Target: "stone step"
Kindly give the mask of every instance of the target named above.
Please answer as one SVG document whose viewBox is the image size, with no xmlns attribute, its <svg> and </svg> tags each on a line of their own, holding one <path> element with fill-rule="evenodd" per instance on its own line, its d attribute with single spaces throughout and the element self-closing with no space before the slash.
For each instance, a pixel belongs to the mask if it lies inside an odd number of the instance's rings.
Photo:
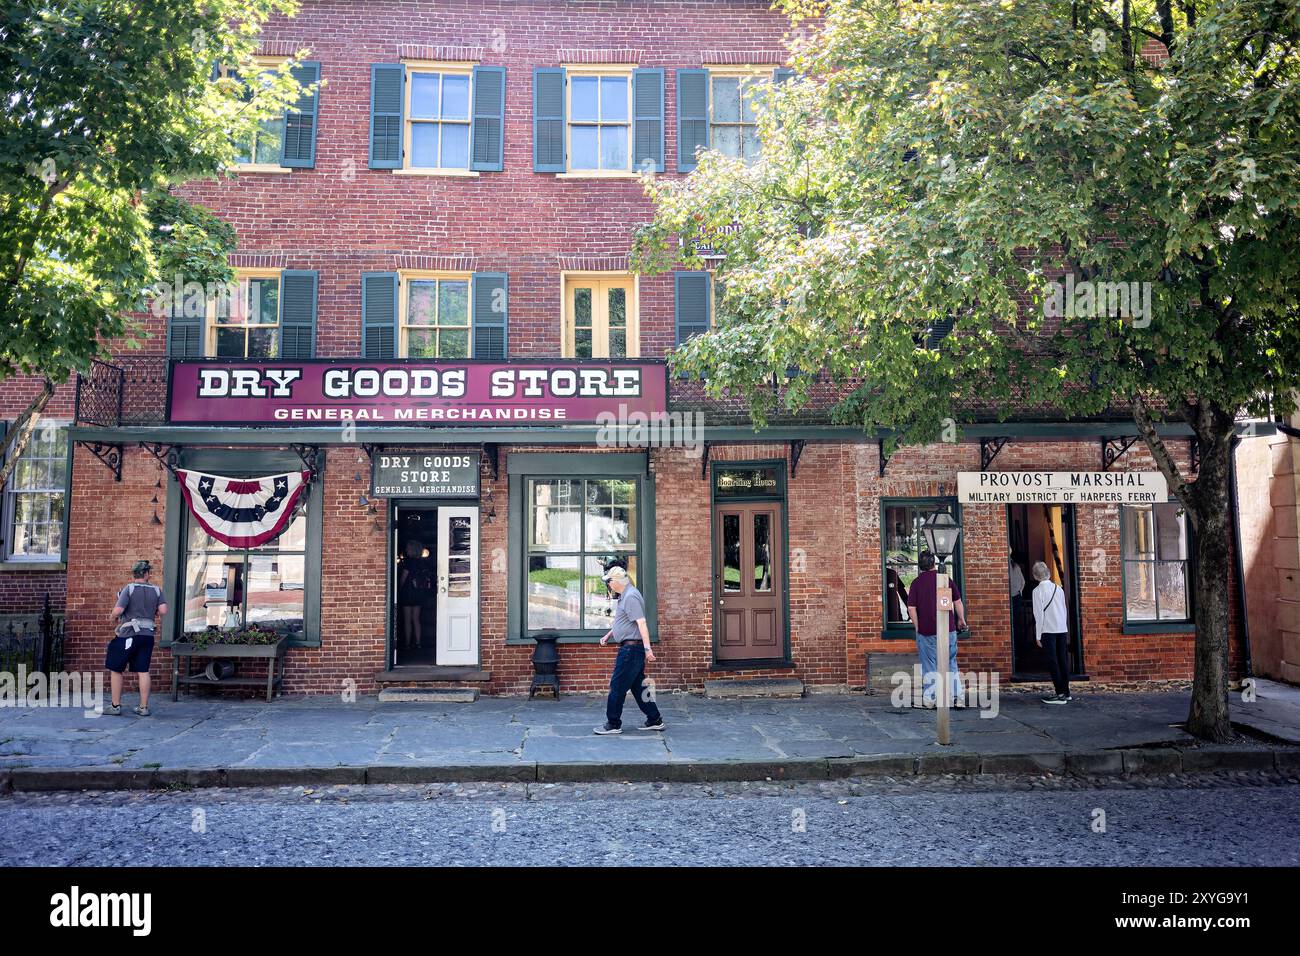
<svg viewBox="0 0 1300 956">
<path fill-rule="evenodd" d="M 376 681 L 381 684 L 405 684 L 423 682 L 451 681 L 458 683 L 482 683 L 491 680 L 491 673 L 475 665 L 459 666 L 437 665 L 407 665 L 379 672 L 376 676 Z"/>
<path fill-rule="evenodd" d="M 381 703 L 473 703 L 479 698 L 478 688 L 440 687 L 390 687 L 382 690 L 378 698 Z"/>
<path fill-rule="evenodd" d="M 729 679 L 707 680 L 704 683 L 706 697 L 716 699 L 784 698 L 801 698 L 805 692 L 803 682 L 795 678 L 761 678 L 759 679 Z"/>
</svg>

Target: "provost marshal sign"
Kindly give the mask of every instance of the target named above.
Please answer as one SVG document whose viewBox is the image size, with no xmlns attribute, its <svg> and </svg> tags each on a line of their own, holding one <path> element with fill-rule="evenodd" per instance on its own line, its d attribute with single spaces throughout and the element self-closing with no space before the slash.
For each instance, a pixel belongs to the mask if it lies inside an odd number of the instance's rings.
<svg viewBox="0 0 1300 956">
<path fill-rule="evenodd" d="M 1168 500 L 1167 482 L 1161 472 L 959 472 L 958 477 L 958 501 L 967 504 L 1147 504 L 1163 503 Z"/>
<path fill-rule="evenodd" d="M 598 424 L 602 415 L 662 414 L 668 405 L 666 363 L 652 360 L 541 362 L 439 361 L 392 361 L 379 363 L 321 360 L 274 362 L 203 360 L 183 360 L 171 364 L 168 421 L 175 424 L 250 426 L 315 426 L 352 423 L 359 425 L 461 427 Z"/>
<path fill-rule="evenodd" d="M 386 498 L 479 498 L 479 452 L 439 451 L 434 453 L 414 452 L 375 452 L 372 473 L 372 492 L 375 497 Z"/>
</svg>

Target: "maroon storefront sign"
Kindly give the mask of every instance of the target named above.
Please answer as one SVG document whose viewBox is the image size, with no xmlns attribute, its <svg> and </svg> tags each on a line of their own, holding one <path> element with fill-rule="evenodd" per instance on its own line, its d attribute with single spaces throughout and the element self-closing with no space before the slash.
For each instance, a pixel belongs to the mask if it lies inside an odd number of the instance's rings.
<svg viewBox="0 0 1300 956">
<path fill-rule="evenodd" d="M 373 363 L 309 360 L 290 362 L 187 360 L 171 364 L 168 419 L 173 424 L 300 426 L 351 422 L 377 425 L 480 426 L 596 424 L 602 415 L 665 412 L 667 405 L 666 363 L 649 360 L 552 362 L 394 361 Z"/>
</svg>

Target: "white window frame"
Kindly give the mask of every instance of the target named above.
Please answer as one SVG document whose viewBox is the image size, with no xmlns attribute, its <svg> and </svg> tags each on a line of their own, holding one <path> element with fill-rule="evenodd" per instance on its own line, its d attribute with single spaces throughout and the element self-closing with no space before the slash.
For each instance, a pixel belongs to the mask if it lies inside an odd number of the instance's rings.
<svg viewBox="0 0 1300 956">
<path fill-rule="evenodd" d="M 759 157 L 746 161 L 743 156 L 743 139 L 745 127 L 753 126 L 757 133 L 757 116 L 754 124 L 743 123 L 740 118 L 735 121 L 717 121 L 714 116 L 715 102 L 713 86 L 715 80 L 721 78 L 736 78 L 740 81 L 741 112 L 739 116 L 743 119 L 743 104 L 746 85 L 754 82 L 772 84 L 775 67 L 769 66 L 739 65 L 704 65 L 709 72 L 708 111 L 709 137 L 710 148 L 725 155 L 716 145 L 715 128 L 719 126 L 734 127 L 740 130 L 740 156 L 730 157 L 744 163 L 756 161 Z"/>
<path fill-rule="evenodd" d="M 230 170 L 243 173 L 291 173 L 293 169 L 281 165 L 278 159 L 273 163 L 256 163 L 256 138 L 261 131 L 259 127 L 250 146 L 249 159 L 247 163 L 237 161 L 231 164 Z M 288 57 L 258 56 L 253 59 L 259 68 L 259 77 L 262 73 L 277 71 L 286 61 Z M 220 76 L 229 76 L 230 65 L 223 64 L 219 68 Z M 286 132 L 283 113 L 280 118 L 281 128 L 281 145 Z"/>
<path fill-rule="evenodd" d="M 411 101 L 413 86 L 412 78 L 415 74 L 434 73 L 444 76 L 465 76 L 468 80 L 468 102 L 467 117 L 462 124 L 472 132 L 475 89 L 474 69 L 478 64 L 472 61 L 447 61 L 412 59 L 401 61 L 404 68 L 404 79 L 402 113 L 402 166 L 392 171 L 397 174 L 408 175 L 465 177 L 478 177 L 481 173 L 468 167 L 473 160 L 473 143 L 472 136 L 468 139 L 467 162 L 466 167 L 433 167 L 412 165 L 411 132 L 413 124 L 420 123 L 442 124 L 447 123 L 461 124 L 460 120 L 418 119 L 412 118 Z M 439 89 L 439 111 L 441 111 L 441 79 Z M 439 141 L 441 153 L 441 136 Z"/>
<path fill-rule="evenodd" d="M 413 282 L 430 281 L 464 281 L 467 287 L 467 307 L 465 328 L 468 342 L 467 358 L 474 358 L 474 327 L 473 323 L 474 307 L 474 286 L 472 273 L 466 272 L 426 270 L 409 270 L 399 272 L 399 311 L 396 344 L 396 357 L 409 358 L 408 335 L 410 329 L 458 329 L 462 327 L 453 325 L 413 326 L 408 323 L 410 287 Z M 435 305 L 439 299 L 435 293 Z"/>
<path fill-rule="evenodd" d="M 70 442 L 66 436 L 72 422 L 57 419 L 40 418 L 24 452 L 24 458 L 33 447 L 31 443 L 43 429 L 52 426 L 65 432 L 64 482 L 61 488 L 49 488 L 15 489 L 14 485 L 18 472 L 17 462 L 7 483 L 0 489 L 3 499 L 0 503 L 0 518 L 3 522 L 3 550 L 0 556 L 5 563 L 28 564 L 62 564 L 65 560 L 65 546 L 70 503 L 71 469 Z M 15 554 L 13 550 L 16 540 L 16 498 L 17 494 L 28 494 L 61 495 L 63 500 L 63 517 L 60 525 L 57 550 L 36 555 Z M 57 461 L 59 458 L 44 458 L 48 461 Z"/>
<path fill-rule="evenodd" d="M 565 173 L 558 174 L 557 178 L 587 179 L 596 178 L 631 179 L 639 176 L 632 163 L 635 146 L 634 141 L 635 127 L 633 113 L 635 101 L 634 90 L 634 74 L 638 64 L 563 64 L 565 71 Z M 608 77 L 625 79 L 627 91 L 627 107 L 626 120 L 607 122 L 600 120 L 575 122 L 573 118 L 572 101 L 573 80 L 575 78 L 597 78 Z M 572 130 L 574 126 L 593 126 L 598 128 L 608 126 L 625 126 L 627 137 L 627 167 L 618 169 L 575 169 L 572 162 Z M 597 159 L 599 163 L 600 149 L 597 145 Z"/>
</svg>

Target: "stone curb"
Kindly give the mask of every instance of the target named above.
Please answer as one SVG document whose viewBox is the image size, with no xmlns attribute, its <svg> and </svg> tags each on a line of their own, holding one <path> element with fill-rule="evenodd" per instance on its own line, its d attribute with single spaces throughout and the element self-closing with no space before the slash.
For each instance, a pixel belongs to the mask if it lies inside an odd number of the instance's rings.
<svg viewBox="0 0 1300 956">
<path fill-rule="evenodd" d="M 827 780 L 866 776 L 928 776 L 950 774 L 1037 774 L 1114 776 L 1153 775 L 1188 772 L 1300 770 L 1300 749 L 1238 750 L 1226 746 L 1189 749 L 1141 749 L 980 754 L 967 752 L 865 755 L 847 758 L 799 758 L 750 761 L 681 761 L 650 763 L 529 763 L 307 767 L 259 767 L 136 769 L 94 767 L 72 768 L 7 768 L 0 771 L 0 793 L 50 791 L 196 789 L 227 787 L 323 786 L 347 784 L 421 784 L 478 782 L 523 783 L 660 782 L 699 783 L 735 781 Z"/>
</svg>

